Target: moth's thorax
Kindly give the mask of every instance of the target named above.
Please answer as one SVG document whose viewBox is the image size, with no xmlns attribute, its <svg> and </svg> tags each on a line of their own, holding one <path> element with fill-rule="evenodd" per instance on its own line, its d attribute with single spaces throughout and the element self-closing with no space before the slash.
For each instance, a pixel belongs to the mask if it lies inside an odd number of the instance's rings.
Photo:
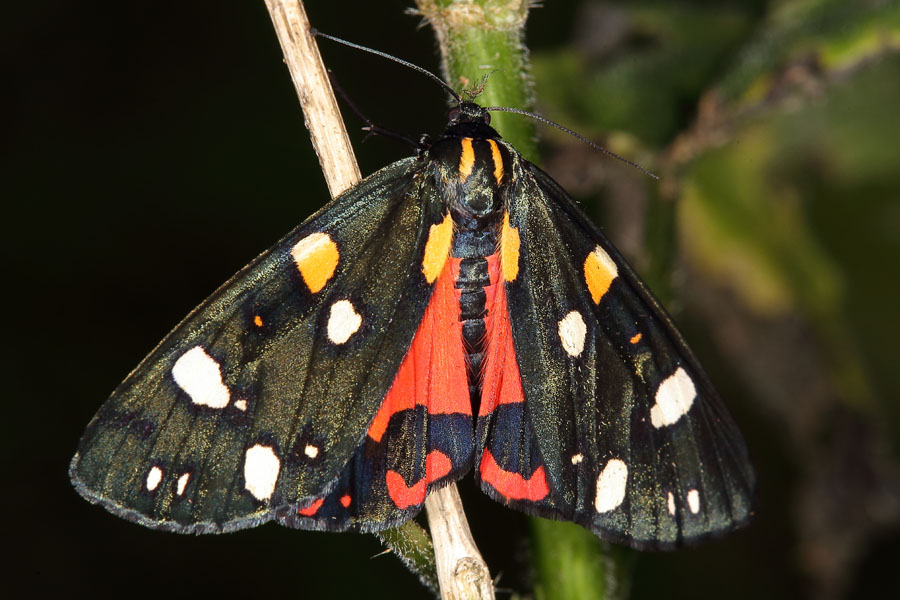
<svg viewBox="0 0 900 600">
<path fill-rule="evenodd" d="M 430 154 L 435 163 L 436 183 L 448 206 L 458 227 L 467 228 L 489 226 L 496 223 L 503 208 L 503 189 L 508 186 L 511 161 L 509 151 L 492 128 L 484 124 L 462 123 L 451 127 L 432 147 Z M 475 220 L 477 225 L 468 222 Z"/>
</svg>

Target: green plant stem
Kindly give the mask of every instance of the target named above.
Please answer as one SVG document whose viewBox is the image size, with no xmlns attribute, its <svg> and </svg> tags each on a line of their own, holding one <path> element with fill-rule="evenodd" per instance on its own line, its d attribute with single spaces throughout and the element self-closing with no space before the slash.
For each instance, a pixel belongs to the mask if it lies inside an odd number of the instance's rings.
<svg viewBox="0 0 900 600">
<path fill-rule="evenodd" d="M 422 584 L 438 596 L 439 588 L 434 552 L 429 534 L 414 521 L 410 521 L 398 527 L 379 532 L 375 534 L 383 544 L 395 554 L 407 568 L 418 576 Z"/>
<path fill-rule="evenodd" d="M 597 538 L 593 533 L 574 524 L 533 518 L 532 531 L 536 587 L 535 596 L 538 600 L 589 599 L 622 600 L 628 596 L 636 553 L 625 548 L 613 546 Z"/>
<path fill-rule="evenodd" d="M 439 43 L 445 79 L 457 90 L 482 89 L 476 101 L 483 106 L 503 106 L 526 109 L 531 106 L 533 97 L 531 80 L 527 66 L 527 52 L 523 43 L 523 32 L 528 10 L 528 1 L 486 0 L 417 0 L 418 8 L 434 29 Z M 500 112 L 492 114 L 492 125 L 529 160 L 537 160 L 534 123 L 518 115 Z"/>
</svg>

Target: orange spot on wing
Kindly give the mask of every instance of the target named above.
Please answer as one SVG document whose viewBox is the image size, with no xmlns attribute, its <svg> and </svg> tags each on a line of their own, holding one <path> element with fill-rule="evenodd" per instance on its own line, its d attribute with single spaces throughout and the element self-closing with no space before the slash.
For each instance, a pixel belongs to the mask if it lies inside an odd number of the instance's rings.
<svg viewBox="0 0 900 600">
<path fill-rule="evenodd" d="M 472 172 L 474 164 L 475 156 L 472 138 L 462 138 L 461 143 L 461 153 L 459 165 L 459 174 L 460 180 L 464 182 Z"/>
<path fill-rule="evenodd" d="M 441 273 L 449 255 L 453 236 L 453 223 L 449 211 L 441 224 L 431 225 L 425 247 L 422 269 L 428 283 L 433 283 Z"/>
<path fill-rule="evenodd" d="M 487 139 L 488 142 L 491 148 L 492 158 L 494 165 L 494 170 L 493 174 L 498 185 L 501 184 L 503 178 L 504 172 L 502 158 L 498 145 L 494 139 Z"/>
<path fill-rule="evenodd" d="M 505 286 L 502 282 L 490 287 L 490 294 L 486 287 L 486 307 L 488 311 L 485 321 L 487 336 L 485 348 L 484 371 L 479 412 L 479 417 L 491 413 L 498 405 L 524 402 L 524 394 L 514 346 L 509 317 Z M 497 260 L 496 255 L 488 258 L 490 273 L 492 260 Z"/>
<path fill-rule="evenodd" d="M 509 223 L 509 216 L 508 212 L 504 214 L 504 219 L 501 231 L 500 247 L 501 253 L 501 270 L 506 281 L 511 282 L 515 280 L 518 273 L 519 263 L 520 237 L 518 232 L 518 228 L 511 227 Z"/>
<path fill-rule="evenodd" d="M 642 333 L 639 332 L 630 338 L 630 342 L 631 344 L 635 344 L 639 342 L 642 338 Z"/>
<path fill-rule="evenodd" d="M 349 495 L 343 495 L 340 499 L 340 503 L 344 508 L 348 508 L 350 506 L 351 500 L 351 496 Z"/>
<path fill-rule="evenodd" d="M 489 451 L 485 448 L 479 469 L 482 480 L 490 485 L 498 492 L 509 500 L 520 500 L 539 501 L 545 498 L 549 493 L 544 467 L 540 465 L 527 479 L 518 473 L 507 471 L 501 468 Z"/>
<path fill-rule="evenodd" d="M 320 498 L 307 507 L 302 509 L 298 509 L 298 514 L 310 517 L 315 515 L 322 505 L 324 501 L 324 498 Z"/>
<path fill-rule="evenodd" d="M 420 323 L 410 347 L 399 368 L 394 380 L 368 430 L 368 435 L 376 442 L 380 442 L 392 416 L 400 411 L 412 409 L 417 405 L 426 406 L 429 414 L 462 414 L 471 415 L 465 351 L 460 320 L 459 293 L 455 288 L 455 280 L 458 273 L 460 259 L 450 258 L 450 268 L 445 269 L 437 281 L 429 304 Z"/>
<path fill-rule="evenodd" d="M 599 303 L 601 299 L 607 292 L 613 280 L 617 277 L 618 273 L 617 267 L 611 257 L 598 245 L 587 257 L 584 264 L 584 272 L 585 280 L 594 302 Z"/>
<path fill-rule="evenodd" d="M 253 320 L 254 324 L 258 327 L 262 327 L 263 325 L 263 321 L 260 315 L 256 315 Z"/>
<path fill-rule="evenodd" d="M 339 252 L 337 246 L 328 234 L 317 232 L 304 237 L 294 245 L 291 251 L 291 255 L 305 283 L 312 293 L 317 293 L 322 290 L 335 271 L 339 260 Z"/>
</svg>

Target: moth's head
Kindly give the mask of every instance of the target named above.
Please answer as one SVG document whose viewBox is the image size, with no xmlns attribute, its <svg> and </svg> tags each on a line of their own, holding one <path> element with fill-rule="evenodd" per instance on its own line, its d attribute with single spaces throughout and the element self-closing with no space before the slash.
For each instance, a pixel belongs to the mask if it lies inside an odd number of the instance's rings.
<svg viewBox="0 0 900 600">
<path fill-rule="evenodd" d="M 488 111 L 483 107 L 473 102 L 463 101 L 450 108 L 447 115 L 447 129 L 445 135 L 453 137 L 472 137 L 477 139 L 500 138 L 499 134 L 490 126 L 491 117 Z"/>
<path fill-rule="evenodd" d="M 464 101 L 449 109 L 447 117 L 448 121 L 448 126 L 451 126 L 463 123 L 472 123 L 489 125 L 491 120 L 489 112 L 479 105 L 472 102 Z"/>
</svg>

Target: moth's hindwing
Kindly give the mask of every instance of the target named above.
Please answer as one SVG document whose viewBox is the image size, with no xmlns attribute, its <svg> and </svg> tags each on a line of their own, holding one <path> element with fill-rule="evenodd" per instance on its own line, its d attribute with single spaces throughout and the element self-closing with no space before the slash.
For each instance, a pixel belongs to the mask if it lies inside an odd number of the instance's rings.
<svg viewBox="0 0 900 600">
<path fill-rule="evenodd" d="M 378 530 L 397 525 L 418 513 L 429 490 L 459 478 L 470 470 L 474 451 L 471 407 L 458 294 L 454 286 L 458 271 L 458 259 L 448 259 L 453 223 L 448 215 L 442 223 L 431 227 L 423 267 L 426 278 L 435 277 L 434 291 L 404 358 L 359 447 L 327 494 L 323 494 L 301 507 L 288 507 L 278 512 L 279 523 L 289 526 L 310 529 L 345 529 L 350 526 L 363 531 Z"/>
<path fill-rule="evenodd" d="M 355 489 L 366 488 L 372 467 L 362 452 L 367 429 L 391 385 L 430 300 L 436 283 L 424 274 L 423 257 L 433 227 L 448 218 L 431 182 L 422 172 L 420 160 L 406 159 L 387 167 L 333 201 L 231 279 L 174 329 L 119 387 L 90 423 L 70 467 L 70 476 L 81 495 L 119 515 L 151 527 L 193 533 L 215 532 L 249 527 L 277 516 L 295 526 L 342 529 L 360 525 L 356 512 L 325 520 L 289 518 L 344 481 Z M 368 505 L 370 521 L 387 523 L 408 518 L 385 491 L 376 490 Z M 407 434 L 402 451 L 422 453 L 427 441 Z M 391 459 L 391 451 L 382 450 L 380 459 L 415 463 L 407 456 Z M 348 470 L 344 466 L 355 461 L 360 467 Z"/>
<path fill-rule="evenodd" d="M 488 495 L 530 513 L 579 523 L 605 538 L 645 549 L 665 549 L 735 529 L 750 519 L 754 476 L 743 439 L 695 358 L 663 309 L 617 251 L 554 181 L 507 146 L 514 158 L 514 181 L 507 198 L 508 213 L 501 236 L 506 299 L 500 310 L 507 310 L 511 333 L 507 346 L 488 348 L 496 357 L 514 354 L 521 387 L 505 384 L 479 420 L 478 444 L 483 445 L 477 476 Z"/>
</svg>

